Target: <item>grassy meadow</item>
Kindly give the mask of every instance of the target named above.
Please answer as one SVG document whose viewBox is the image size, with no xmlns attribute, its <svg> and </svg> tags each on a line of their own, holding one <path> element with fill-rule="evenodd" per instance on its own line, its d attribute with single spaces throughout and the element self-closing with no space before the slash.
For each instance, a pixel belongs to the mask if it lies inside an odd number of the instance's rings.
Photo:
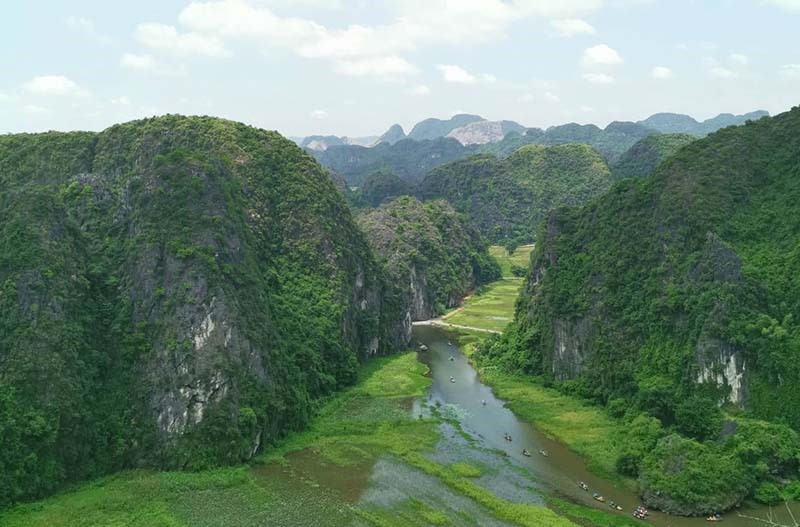
<svg viewBox="0 0 800 527">
<path fill-rule="evenodd" d="M 491 246 L 489 252 L 500 264 L 503 278 L 482 288 L 473 295 L 465 300 L 462 308 L 451 312 L 442 318 L 443 322 L 459 326 L 471 327 L 491 331 L 502 332 L 506 326 L 513 318 L 515 303 L 520 289 L 524 283 L 524 278 L 513 276 L 512 271 L 514 266 L 527 268 L 533 246 L 519 246 L 510 256 L 504 247 L 496 246 Z"/>
</svg>

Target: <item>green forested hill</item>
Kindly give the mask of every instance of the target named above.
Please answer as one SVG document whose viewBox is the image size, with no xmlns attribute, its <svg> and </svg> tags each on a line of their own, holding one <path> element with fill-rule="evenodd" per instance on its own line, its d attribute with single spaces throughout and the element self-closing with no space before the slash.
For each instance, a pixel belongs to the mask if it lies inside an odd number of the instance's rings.
<svg viewBox="0 0 800 527">
<path fill-rule="evenodd" d="M 762 109 L 741 115 L 726 113 L 720 114 L 710 119 L 700 122 L 687 115 L 671 113 L 658 113 L 636 123 L 662 132 L 670 134 L 679 133 L 691 134 L 697 137 L 703 137 L 724 127 L 741 125 L 750 120 L 757 120 L 770 114 Z"/>
<path fill-rule="evenodd" d="M 619 464 L 620 471 L 638 476 L 646 502 L 673 512 L 701 514 L 730 507 L 749 494 L 776 497 L 777 485 L 797 476 L 800 448 L 797 434 L 782 424 L 800 429 L 800 171 L 800 107 L 789 112 L 719 132 L 688 145 L 659 166 L 652 178 L 620 181 L 609 192 L 580 208 L 564 208 L 550 214 L 540 232 L 528 282 L 518 305 L 516 319 L 502 339 L 484 348 L 483 359 L 557 382 L 560 386 L 623 411 L 643 412 L 679 436 L 647 435 Z M 742 415 L 771 420 L 777 426 L 734 418 L 723 429 L 716 403 L 727 403 L 728 417 Z"/>
<path fill-rule="evenodd" d="M 617 163 L 613 165 L 612 169 L 615 179 L 621 179 L 635 177 L 649 177 L 661 161 L 672 155 L 684 146 L 697 139 L 693 135 L 683 134 L 659 134 L 646 137 L 635 144 L 621 156 Z"/>
<path fill-rule="evenodd" d="M 430 172 L 420 185 L 419 194 L 425 199 L 445 199 L 466 216 L 491 243 L 512 244 L 532 241 L 536 228 L 550 209 L 563 205 L 582 203 L 608 189 L 612 182 L 609 168 L 599 153 L 585 145 L 568 145 L 548 147 L 530 145 L 521 148 L 505 159 L 499 159 L 489 155 L 478 155 L 440 167 Z"/>
<path fill-rule="evenodd" d="M 193 468 L 244 460 L 285 431 L 304 425 L 319 397 L 353 381 L 359 359 L 393 347 L 389 336 L 397 333 L 382 304 L 383 276 L 340 193 L 313 159 L 280 135 L 221 119 L 170 116 L 114 126 L 101 133 L 55 133 L 0 136 L 0 503 L 47 494 L 63 483 L 126 467 Z"/>
<path fill-rule="evenodd" d="M 658 133 L 657 131 L 635 123 L 627 122 L 612 122 L 604 130 L 592 124 L 582 125 L 574 123 L 551 127 L 546 130 L 536 129 L 530 129 L 523 134 L 513 132 L 506 135 L 502 141 L 483 145 L 477 150 L 481 153 L 489 153 L 504 156 L 509 155 L 522 146 L 532 144 L 551 146 L 569 144 L 585 144 L 594 148 L 611 164 L 615 163 L 623 153 L 641 139 Z"/>
<path fill-rule="evenodd" d="M 465 157 L 475 150 L 473 146 L 465 147 L 455 139 L 443 137 L 427 140 L 402 139 L 393 144 L 382 143 L 370 148 L 354 145 L 346 145 L 334 146 L 324 151 L 312 153 L 322 165 L 343 176 L 350 186 L 359 186 L 366 177 L 375 172 L 386 171 L 394 173 L 409 183 L 417 183 L 431 169 L 442 164 Z"/>
<path fill-rule="evenodd" d="M 500 278 L 500 268 L 496 261 L 488 255 L 487 249 L 478 232 L 472 227 L 445 201 L 420 202 L 415 198 L 406 196 L 359 215 L 358 221 L 378 259 L 385 267 L 393 288 L 385 302 L 398 306 L 407 325 L 406 330 L 410 331 L 412 321 L 428 319 L 442 314 L 446 308 L 457 306 L 465 295 L 477 286 Z"/>
<path fill-rule="evenodd" d="M 407 195 L 412 195 L 414 191 L 413 186 L 409 183 L 392 173 L 387 171 L 378 171 L 366 177 L 356 192 L 355 200 L 371 207 L 376 207 L 397 197 Z"/>
</svg>

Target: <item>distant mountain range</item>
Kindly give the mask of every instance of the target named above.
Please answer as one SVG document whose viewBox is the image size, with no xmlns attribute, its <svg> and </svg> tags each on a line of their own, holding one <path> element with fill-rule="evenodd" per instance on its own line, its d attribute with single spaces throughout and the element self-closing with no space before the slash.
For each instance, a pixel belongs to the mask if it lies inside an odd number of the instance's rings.
<svg viewBox="0 0 800 527">
<path fill-rule="evenodd" d="M 570 136 L 581 126 L 585 135 L 591 135 L 601 129 L 594 125 L 581 125 L 573 123 L 551 127 L 545 130 L 528 128 L 514 121 L 507 120 L 491 121 L 477 115 L 467 114 L 458 114 L 449 119 L 428 118 L 416 124 L 407 135 L 401 125 L 395 123 L 380 136 L 353 137 L 329 135 L 315 135 L 304 137 L 289 137 L 304 149 L 321 152 L 332 146 L 349 145 L 367 147 L 374 147 L 381 143 L 394 144 L 406 138 L 419 141 L 450 137 L 455 139 L 463 145 L 480 145 L 499 142 L 512 133 L 523 135 L 531 130 L 538 130 L 543 133 L 548 132 L 554 138 L 563 132 Z M 662 133 L 682 133 L 703 137 L 721 128 L 737 125 L 769 115 L 767 111 L 760 110 L 740 115 L 724 113 L 710 119 L 700 122 L 688 115 L 672 113 L 658 113 L 637 122 L 615 122 L 608 126 L 638 125 Z"/>
<path fill-rule="evenodd" d="M 545 129 L 527 128 L 514 121 L 491 121 L 477 115 L 458 114 L 447 120 L 430 118 L 417 123 L 407 135 L 400 124 L 394 124 L 380 136 L 353 138 L 333 136 L 311 136 L 294 141 L 317 158 L 321 164 L 335 172 L 351 186 L 358 185 L 367 175 L 378 170 L 389 170 L 404 180 L 414 183 L 419 182 L 431 168 L 478 153 L 489 153 L 504 157 L 525 145 L 534 144 L 551 146 L 565 144 L 586 144 L 595 148 L 610 165 L 615 165 L 624 153 L 639 141 L 651 135 L 679 133 L 702 137 L 727 126 L 737 125 L 769 115 L 763 110 L 740 115 L 725 114 L 700 122 L 687 115 L 659 113 L 639 122 L 612 122 L 603 129 L 593 124 L 570 123 Z"/>
<path fill-rule="evenodd" d="M 700 122 L 687 115 L 672 113 L 657 113 L 637 123 L 663 133 L 683 133 L 703 137 L 724 127 L 740 125 L 749 120 L 757 120 L 770 114 L 766 111 L 760 110 L 741 115 L 734 115 L 726 112 L 710 119 Z"/>
<path fill-rule="evenodd" d="M 329 135 L 314 135 L 305 137 L 290 137 L 291 140 L 298 144 L 302 148 L 315 151 L 323 151 L 332 146 L 348 145 L 363 146 L 367 147 L 375 145 L 380 138 L 377 136 L 353 137 Z"/>
</svg>

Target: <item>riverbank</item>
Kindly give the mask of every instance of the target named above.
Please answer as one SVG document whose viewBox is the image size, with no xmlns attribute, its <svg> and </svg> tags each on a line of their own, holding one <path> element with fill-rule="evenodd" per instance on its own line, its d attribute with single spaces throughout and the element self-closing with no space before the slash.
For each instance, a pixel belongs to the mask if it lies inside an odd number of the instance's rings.
<svg viewBox="0 0 800 527">
<path fill-rule="evenodd" d="M 461 429 L 462 415 L 456 406 L 433 404 L 428 398 L 433 378 L 426 364 L 418 360 L 416 352 L 372 360 L 363 367 L 357 384 L 324 402 L 307 430 L 291 435 L 267 451 L 251 465 L 193 473 L 129 471 L 91 482 L 35 503 L 20 505 L 0 515 L 0 524 L 10 527 L 52 526 L 56 527 L 124 525 L 137 527 L 254 526 L 396 527 L 440 525 L 575 527 L 574 523 L 545 506 L 540 493 L 529 486 L 537 484 L 519 475 L 506 456 L 475 444 L 476 437 Z M 511 478 L 523 478 L 514 495 L 507 495 L 506 484 L 495 490 L 494 486 Z M 439 343 L 430 346 L 451 346 L 442 332 Z"/>
<path fill-rule="evenodd" d="M 619 473 L 618 466 L 619 459 L 633 460 L 628 463 L 638 463 L 652 452 L 659 440 L 675 432 L 651 417 L 619 408 L 620 412 L 612 417 L 605 408 L 545 386 L 541 381 L 533 377 L 513 374 L 488 364 L 471 363 L 478 369 L 482 381 L 491 387 L 494 394 L 505 402 L 515 414 L 582 458 L 591 472 L 619 489 L 626 489 L 635 495 L 640 482 Z M 727 462 L 726 454 L 736 460 L 735 447 L 718 442 L 696 447 L 709 453 L 710 461 L 693 459 L 684 462 L 694 464 L 677 474 L 671 474 L 669 465 L 652 472 L 665 479 L 656 488 L 667 488 L 683 501 L 673 500 L 671 508 L 689 513 L 702 507 L 716 511 L 728 510 L 732 504 L 717 504 L 716 500 L 700 501 L 695 510 L 683 503 L 692 503 L 699 488 L 706 489 L 723 482 L 720 463 Z M 471 356 L 477 344 L 486 338 L 483 333 L 458 330 L 452 339 L 458 341 L 467 356 Z M 740 427 L 744 427 L 757 436 L 770 435 L 769 424 L 732 417 Z M 671 517 L 658 514 L 652 518 L 656 522 L 667 519 L 665 525 L 691 525 L 700 519 Z M 739 510 L 731 510 L 726 516 L 727 524 L 752 526 L 751 519 L 739 518 Z M 773 513 L 768 507 L 748 503 L 749 516 L 764 518 Z M 562 513 L 595 522 L 590 517 L 571 514 L 563 501 L 552 501 L 551 506 Z M 470 317 L 470 306 L 466 304 L 458 315 Z M 505 306 L 508 317 L 513 316 L 513 308 Z M 495 310 L 494 316 L 502 316 L 503 310 Z M 763 440 L 750 438 L 756 444 Z M 774 494 L 779 491 L 773 484 Z M 799 505 L 793 501 L 792 509 Z"/>
<path fill-rule="evenodd" d="M 290 435 L 252 465 L 190 473 L 176 472 L 128 471 L 87 483 L 38 502 L 20 505 L 0 514 L 0 523 L 5 527 L 30 527 L 46 525 L 56 527 L 123 525 L 133 527 L 217 526 L 221 525 L 252 526 L 274 525 L 319 526 L 319 518 L 326 518 L 326 527 L 380 525 L 368 519 L 375 514 L 352 503 L 367 486 L 372 466 L 383 454 L 400 456 L 432 448 L 439 438 L 438 419 L 418 419 L 410 413 L 412 401 L 424 395 L 430 384 L 425 365 L 418 362 L 413 352 L 391 357 L 374 359 L 361 369 L 358 383 L 321 404 L 319 412 L 306 431 Z M 416 515 L 431 514 L 424 507 L 416 506 Z"/>
<path fill-rule="evenodd" d="M 518 246 L 511 255 L 503 247 L 495 246 L 489 247 L 489 252 L 499 263 L 502 273 L 502 279 L 486 285 L 464 300 L 463 306 L 434 321 L 436 325 L 453 329 L 464 329 L 497 334 L 501 333 L 513 318 L 515 304 L 520 289 L 524 284 L 524 278 L 514 275 L 514 269 L 522 269 L 528 266 L 533 245 Z"/>
</svg>

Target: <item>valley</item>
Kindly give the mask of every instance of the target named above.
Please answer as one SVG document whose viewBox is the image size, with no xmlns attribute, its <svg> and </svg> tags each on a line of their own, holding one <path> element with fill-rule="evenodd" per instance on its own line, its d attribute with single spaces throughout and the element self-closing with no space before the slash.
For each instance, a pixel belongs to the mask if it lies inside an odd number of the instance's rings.
<svg viewBox="0 0 800 527">
<path fill-rule="evenodd" d="M 0 20 L 0 143 L 0 527 L 694 527 L 719 522 L 735 527 L 800 527 L 800 60 L 797 52 L 800 0 L 221 0 L 34 2 L 5 2 Z"/>
<path fill-rule="evenodd" d="M 18 506 L 0 516 L 3 524 L 11 527 L 125 524 L 133 526 L 222 525 L 234 522 L 239 525 L 315 526 L 323 516 L 326 525 L 348 527 L 425 525 L 544 526 L 602 525 L 611 527 L 641 525 L 628 514 L 640 503 L 633 480 L 618 475 L 614 464 L 631 432 L 623 421 L 609 416 L 603 409 L 544 386 L 538 382 L 491 367 L 474 367 L 475 346 L 486 338 L 484 333 L 419 325 L 414 328 L 413 341 L 427 350 L 369 361 L 360 371 L 356 385 L 322 403 L 305 431 L 291 434 L 247 466 L 190 473 L 136 471 L 120 473 L 67 491 L 39 503 Z M 499 326 L 496 317 L 513 318 L 513 304 L 502 300 L 510 294 L 502 290 L 522 285 L 511 270 L 529 260 L 532 246 L 518 247 L 510 256 L 504 247 L 490 247 L 504 274 L 451 316 L 475 321 L 478 330 Z M 739 515 L 790 522 L 787 512 L 749 504 L 724 516 L 727 525 L 753 527 L 759 523 Z M 678 518 L 653 511 L 647 523 L 663 527 L 689 527 L 707 524 L 704 518 Z M 591 498 L 594 491 L 623 507 L 620 514 Z M 577 483 L 585 482 L 590 490 L 584 492 Z M 530 457 L 521 454 L 523 447 L 532 453 Z M 800 516 L 800 507 L 791 507 Z"/>
</svg>

